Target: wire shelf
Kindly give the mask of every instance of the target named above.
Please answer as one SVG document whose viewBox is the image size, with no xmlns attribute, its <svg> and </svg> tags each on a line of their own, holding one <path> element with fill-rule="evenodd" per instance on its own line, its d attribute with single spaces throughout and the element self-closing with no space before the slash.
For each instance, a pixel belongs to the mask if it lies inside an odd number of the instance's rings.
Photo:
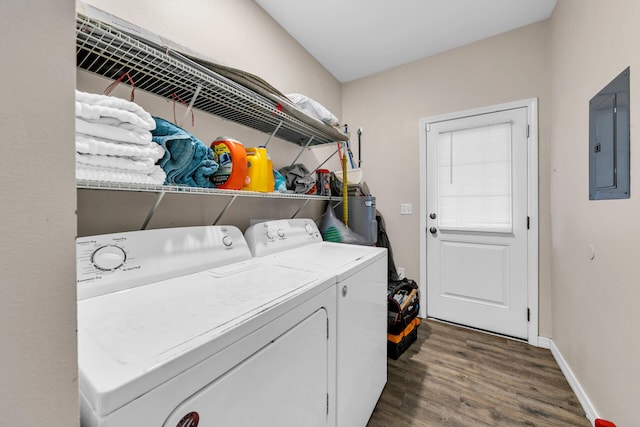
<svg viewBox="0 0 640 427">
<path fill-rule="evenodd" d="M 246 126 L 303 146 L 311 142 L 309 146 L 336 142 L 335 135 L 316 128 L 280 110 L 276 103 L 170 50 L 163 51 L 128 35 L 105 23 L 77 13 L 76 26 L 76 56 L 78 68 L 115 80 L 125 72 L 129 73 L 135 83 L 136 87 L 168 99 L 175 93 L 183 99 L 190 99 L 200 86 L 200 90 L 193 107 Z M 346 134 L 342 140 L 347 140 Z"/>
<path fill-rule="evenodd" d="M 128 191 L 159 193 L 190 194 L 204 195 L 227 196 L 231 197 L 235 196 L 244 197 L 283 199 L 313 200 L 324 201 L 332 199 L 328 196 L 323 196 L 300 194 L 272 192 L 268 193 L 238 190 L 230 190 L 170 185 L 138 184 L 100 181 L 85 180 L 76 180 L 76 186 L 78 189 L 101 190 Z"/>
</svg>

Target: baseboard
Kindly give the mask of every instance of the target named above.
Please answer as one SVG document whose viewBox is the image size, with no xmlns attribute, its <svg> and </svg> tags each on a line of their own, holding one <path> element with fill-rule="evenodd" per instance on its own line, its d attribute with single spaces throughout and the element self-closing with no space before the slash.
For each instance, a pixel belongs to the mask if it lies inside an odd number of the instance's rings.
<svg viewBox="0 0 640 427">
<path fill-rule="evenodd" d="M 539 337 L 539 345 L 541 338 L 548 341 L 551 352 L 572 389 L 576 395 L 587 417 L 592 425 L 596 424 L 594 419 L 599 418 L 595 409 L 582 387 L 569 366 L 552 339 L 541 337 Z M 544 347 L 541 344 L 540 347 Z"/>
<path fill-rule="evenodd" d="M 551 341 L 549 338 L 545 337 L 538 336 L 537 341 L 537 347 L 538 347 L 546 349 L 550 349 Z"/>
</svg>

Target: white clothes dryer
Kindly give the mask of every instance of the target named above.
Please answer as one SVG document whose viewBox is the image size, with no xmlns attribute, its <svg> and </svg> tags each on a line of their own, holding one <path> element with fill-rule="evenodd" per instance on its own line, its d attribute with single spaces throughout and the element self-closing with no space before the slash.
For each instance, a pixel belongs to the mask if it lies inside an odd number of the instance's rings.
<svg viewBox="0 0 640 427">
<path fill-rule="evenodd" d="M 81 426 L 88 427 L 162 426 L 167 427 L 226 426 L 335 426 L 335 317 L 336 295 L 333 277 L 287 266 L 273 265 L 252 258 L 242 233 L 236 227 L 210 226 L 132 232 L 77 238 L 77 257 L 79 374 L 81 402 Z"/>
<path fill-rule="evenodd" d="M 262 222 L 251 226 L 245 232 L 245 237 L 254 256 L 268 259 L 271 264 L 292 267 L 318 272 L 329 272 L 334 275 L 337 285 L 337 413 L 337 427 L 357 427 L 366 425 L 387 381 L 387 250 L 383 248 L 324 242 L 316 225 L 311 219 L 288 219 Z"/>
</svg>

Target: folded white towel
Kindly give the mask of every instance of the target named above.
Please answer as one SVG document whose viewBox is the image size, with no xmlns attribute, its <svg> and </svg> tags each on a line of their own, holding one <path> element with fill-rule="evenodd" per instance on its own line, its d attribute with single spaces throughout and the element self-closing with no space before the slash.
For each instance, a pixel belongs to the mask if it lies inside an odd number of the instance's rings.
<svg viewBox="0 0 640 427">
<path fill-rule="evenodd" d="M 156 161 L 162 158 L 165 154 L 164 148 L 157 143 L 153 142 L 146 146 L 137 144 L 131 144 L 116 142 L 107 139 L 76 133 L 76 151 L 80 153 L 87 154 L 104 155 L 125 157 L 150 158 Z"/>
<path fill-rule="evenodd" d="M 151 132 L 142 130 L 136 131 L 94 122 L 90 122 L 76 117 L 75 123 L 76 125 L 76 132 L 79 133 L 111 140 L 118 142 L 123 142 L 142 145 L 148 145 L 152 143 L 152 137 Z"/>
<path fill-rule="evenodd" d="M 128 171 L 121 171 L 105 168 L 86 166 L 80 164 L 76 164 L 76 179 L 87 180 L 111 182 L 142 184 L 147 184 L 162 185 L 166 178 L 166 173 L 159 166 L 155 166 L 151 174 L 139 173 Z"/>
<path fill-rule="evenodd" d="M 104 167 L 118 170 L 139 172 L 144 173 L 151 173 L 156 162 L 150 158 L 137 158 L 84 154 L 76 153 L 76 162 L 83 165 L 89 166 Z"/>
<path fill-rule="evenodd" d="M 75 106 L 75 111 L 76 117 L 79 117 L 89 121 L 104 122 L 108 124 L 115 123 L 127 123 L 137 128 L 149 131 L 154 129 L 149 122 L 144 120 L 139 116 L 131 112 L 110 107 L 88 104 L 76 101 Z"/>
<path fill-rule="evenodd" d="M 149 131 L 147 130 L 127 122 L 123 122 L 114 118 L 110 118 L 104 117 L 97 120 L 82 118 L 84 120 L 89 123 L 95 123 L 112 126 L 131 131 L 141 133 L 145 133 Z"/>
<path fill-rule="evenodd" d="M 136 126 L 149 131 L 155 129 L 155 122 L 149 113 L 135 103 L 126 100 L 111 96 L 88 93 L 76 90 L 76 116 L 92 120 L 97 120 L 104 117 L 109 117 L 117 119 L 123 122 L 129 122 Z"/>
</svg>

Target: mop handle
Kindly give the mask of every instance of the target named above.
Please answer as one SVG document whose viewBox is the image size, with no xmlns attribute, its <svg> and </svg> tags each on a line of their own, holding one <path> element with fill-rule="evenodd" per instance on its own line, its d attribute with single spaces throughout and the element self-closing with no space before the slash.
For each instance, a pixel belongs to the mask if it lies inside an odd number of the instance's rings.
<svg viewBox="0 0 640 427">
<path fill-rule="evenodd" d="M 343 221 L 346 227 L 348 227 L 348 209 L 347 190 L 348 186 L 347 185 L 347 157 L 346 152 L 342 158 L 342 170 L 343 180 L 342 184 L 343 198 Z M 346 144 L 345 147 L 346 149 Z"/>
</svg>

